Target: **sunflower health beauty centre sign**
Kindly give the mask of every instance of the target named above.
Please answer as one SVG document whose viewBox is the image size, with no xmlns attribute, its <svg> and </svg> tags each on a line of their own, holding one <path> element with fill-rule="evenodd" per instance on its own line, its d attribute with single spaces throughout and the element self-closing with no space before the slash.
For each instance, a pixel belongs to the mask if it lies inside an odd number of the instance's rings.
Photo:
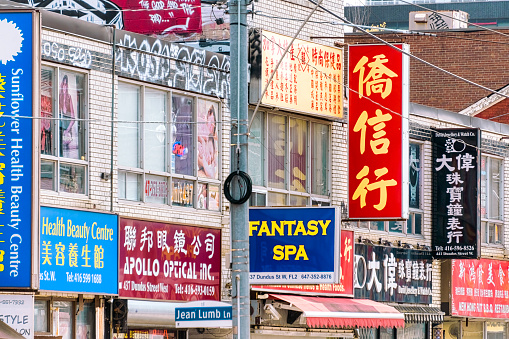
<svg viewBox="0 0 509 339">
<path fill-rule="evenodd" d="M 339 283 L 340 251 L 339 237 L 340 231 L 337 209 L 330 207 L 312 207 L 308 208 L 250 208 L 249 215 L 250 257 L 250 284 L 298 284 Z"/>
<path fill-rule="evenodd" d="M 110 214 L 46 207 L 41 207 L 40 240 L 40 289 L 44 290 L 104 294 L 117 294 L 118 268 L 118 216 Z"/>
<path fill-rule="evenodd" d="M 0 287 L 8 287 L 29 288 L 34 283 L 31 278 L 33 268 L 32 257 L 32 227 L 34 215 L 33 206 L 37 206 L 34 202 L 32 192 L 34 179 L 39 177 L 33 173 L 33 120 L 27 117 L 32 117 L 35 104 L 33 100 L 35 85 L 34 75 L 39 72 L 34 61 L 38 59 L 34 46 L 38 38 L 38 15 L 30 11 L 23 12 L 0 12 L 0 35 L 2 42 L 2 52 L 0 56 L 0 230 Z"/>
</svg>

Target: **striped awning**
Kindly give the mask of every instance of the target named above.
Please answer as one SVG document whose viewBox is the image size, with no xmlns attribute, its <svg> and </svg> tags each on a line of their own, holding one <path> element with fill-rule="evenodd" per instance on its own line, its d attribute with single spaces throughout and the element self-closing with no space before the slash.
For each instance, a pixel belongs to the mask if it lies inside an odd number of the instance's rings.
<svg viewBox="0 0 509 339">
<path fill-rule="evenodd" d="M 442 323 L 444 318 L 444 313 L 440 309 L 436 307 L 426 306 L 415 306 L 399 305 L 395 305 L 394 308 L 400 312 L 404 314 L 406 324 L 407 323 L 421 323 L 425 322 Z"/>
<path fill-rule="evenodd" d="M 271 298 L 285 301 L 289 303 L 302 311 L 306 319 L 306 324 L 312 328 L 333 328 L 356 327 L 404 327 L 405 322 L 404 315 L 392 307 L 387 305 L 370 300 L 360 299 L 334 298 L 302 296 L 292 295 L 269 294 Z"/>
</svg>

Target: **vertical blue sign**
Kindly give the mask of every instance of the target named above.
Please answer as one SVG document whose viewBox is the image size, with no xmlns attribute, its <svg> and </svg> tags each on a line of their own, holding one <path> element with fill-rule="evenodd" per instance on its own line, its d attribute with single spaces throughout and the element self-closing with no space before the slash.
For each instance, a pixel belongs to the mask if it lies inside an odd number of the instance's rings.
<svg viewBox="0 0 509 339">
<path fill-rule="evenodd" d="M 0 14 L 0 39 L 2 43 L 2 53 L 0 53 L 0 287 L 31 287 L 31 259 L 32 189 L 32 119 L 26 117 L 33 117 L 33 12 L 9 12 Z"/>
<path fill-rule="evenodd" d="M 40 289 L 44 290 L 87 293 L 118 294 L 118 216 L 109 214 L 71 210 L 57 208 L 41 207 L 40 236 Z"/>
</svg>

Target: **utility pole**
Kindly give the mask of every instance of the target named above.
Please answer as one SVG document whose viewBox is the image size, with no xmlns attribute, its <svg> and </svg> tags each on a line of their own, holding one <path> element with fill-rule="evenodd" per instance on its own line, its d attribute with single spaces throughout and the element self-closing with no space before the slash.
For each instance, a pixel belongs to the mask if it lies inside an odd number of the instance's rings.
<svg viewBox="0 0 509 339">
<path fill-rule="evenodd" d="M 248 57 L 247 6 L 251 0 L 230 0 L 229 4 L 230 24 L 230 41 L 231 45 L 230 58 L 230 108 L 232 124 L 231 135 L 232 154 L 231 171 L 239 171 L 248 172 L 248 144 L 247 128 L 248 122 L 248 86 L 247 77 L 248 69 L 247 65 Z M 232 321 L 234 339 L 250 339 L 250 300 L 249 267 L 248 201 L 241 204 L 231 204 L 231 229 L 232 281 L 232 306 L 233 310 Z"/>
</svg>

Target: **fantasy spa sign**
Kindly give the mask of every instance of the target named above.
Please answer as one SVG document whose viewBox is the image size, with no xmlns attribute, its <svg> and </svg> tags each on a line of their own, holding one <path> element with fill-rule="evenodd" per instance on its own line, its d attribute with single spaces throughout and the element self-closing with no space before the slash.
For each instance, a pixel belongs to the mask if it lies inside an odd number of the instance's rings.
<svg viewBox="0 0 509 339">
<path fill-rule="evenodd" d="M 120 255 L 119 278 L 119 293 L 121 297 L 180 301 L 203 300 L 220 300 L 221 254 L 221 234 L 219 229 L 211 229 L 120 218 Z"/>
<path fill-rule="evenodd" d="M 468 258 L 475 259 L 480 257 L 480 198 L 479 191 L 480 173 L 478 164 L 480 157 L 480 129 L 441 129 L 433 132 L 433 243 L 433 254 L 435 258 L 457 259 Z"/>
<path fill-rule="evenodd" d="M 2 53 L 0 53 L 0 228 L 0 287 L 31 287 L 32 261 L 32 239 L 33 209 L 34 204 L 32 196 L 33 178 L 39 178 L 33 172 L 33 128 L 32 117 L 35 104 L 33 100 L 35 84 L 34 75 L 40 71 L 35 68 L 33 60 L 38 60 L 34 47 L 38 39 L 38 15 L 29 11 L 24 12 L 4 12 L 0 14 L 0 34 L 2 42 Z"/>
<path fill-rule="evenodd" d="M 118 236 L 117 238 L 118 219 L 117 215 L 46 207 L 41 207 L 40 240 L 40 289 L 45 290 L 88 293 L 117 294 Z"/>
<path fill-rule="evenodd" d="M 310 208 L 250 208 L 249 215 L 250 255 L 250 282 L 265 284 L 295 284 L 338 283 L 339 253 L 339 226 L 336 208 L 326 207 L 312 207 Z"/>
<path fill-rule="evenodd" d="M 408 217 L 408 132 L 408 91 L 409 65 L 408 58 L 400 51 L 384 45 L 358 45 L 349 47 L 349 152 L 349 181 L 349 217 L 353 219 L 399 219 Z M 398 49 L 407 50 L 408 45 L 395 45 Z"/>
</svg>

